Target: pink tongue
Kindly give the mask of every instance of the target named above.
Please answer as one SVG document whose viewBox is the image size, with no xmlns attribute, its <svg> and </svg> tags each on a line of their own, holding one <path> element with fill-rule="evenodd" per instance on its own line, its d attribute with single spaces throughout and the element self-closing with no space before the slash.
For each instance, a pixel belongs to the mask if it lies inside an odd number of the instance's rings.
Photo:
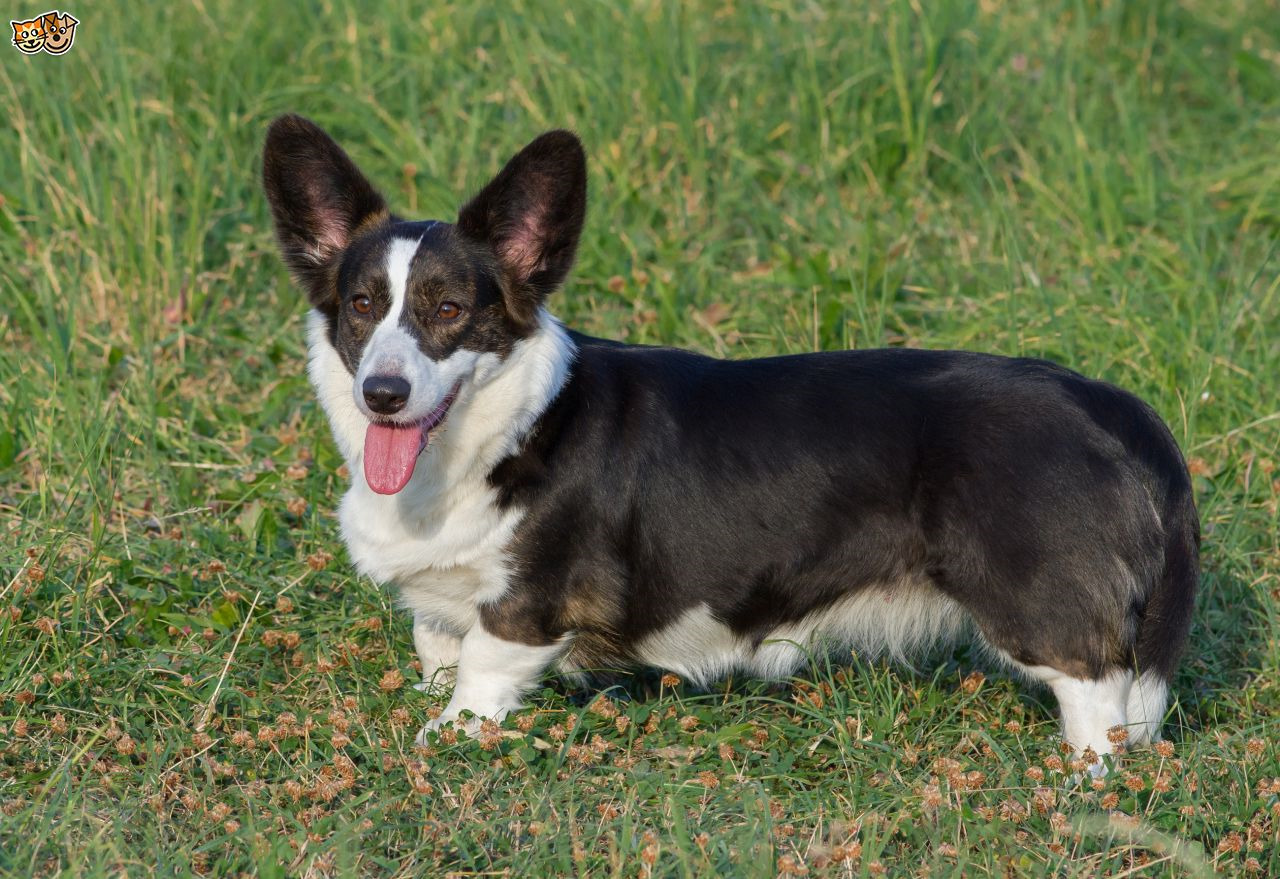
<svg viewBox="0 0 1280 879">
<path fill-rule="evenodd" d="M 425 443 L 423 425 L 396 426 L 371 422 L 366 433 L 363 462 L 366 481 L 375 492 L 386 495 L 394 494 L 403 489 L 412 476 L 417 458 Z"/>
</svg>

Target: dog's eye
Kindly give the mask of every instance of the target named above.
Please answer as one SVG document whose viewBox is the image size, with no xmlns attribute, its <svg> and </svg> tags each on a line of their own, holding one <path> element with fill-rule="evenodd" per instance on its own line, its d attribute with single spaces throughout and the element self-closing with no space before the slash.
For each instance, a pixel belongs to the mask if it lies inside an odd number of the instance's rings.
<svg viewBox="0 0 1280 879">
<path fill-rule="evenodd" d="M 354 311 L 361 315 L 366 315 L 370 313 L 372 309 L 372 303 L 370 297 L 363 295 L 358 295 L 351 300 L 351 306 Z"/>
<path fill-rule="evenodd" d="M 447 321 L 451 321 L 459 317 L 462 311 L 461 307 L 455 303 L 450 301 L 445 301 L 437 308 L 437 316 L 441 319 Z"/>
</svg>

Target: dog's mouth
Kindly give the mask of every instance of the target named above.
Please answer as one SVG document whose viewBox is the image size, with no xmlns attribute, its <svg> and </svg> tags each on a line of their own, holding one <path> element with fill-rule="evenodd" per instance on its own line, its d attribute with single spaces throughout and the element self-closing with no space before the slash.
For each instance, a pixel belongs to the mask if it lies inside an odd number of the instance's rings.
<svg viewBox="0 0 1280 879">
<path fill-rule="evenodd" d="M 365 478 L 371 489 L 378 494 L 393 495 L 402 490 L 412 477 L 417 459 L 430 442 L 430 434 L 443 423 L 458 392 L 457 385 L 439 405 L 423 419 L 411 424 L 400 424 L 389 422 L 370 422 L 366 432 L 363 460 Z"/>
</svg>

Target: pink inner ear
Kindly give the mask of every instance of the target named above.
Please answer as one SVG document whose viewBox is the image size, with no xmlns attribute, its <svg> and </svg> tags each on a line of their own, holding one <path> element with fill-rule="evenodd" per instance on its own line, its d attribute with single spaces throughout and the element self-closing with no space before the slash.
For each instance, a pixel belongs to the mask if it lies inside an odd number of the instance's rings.
<svg viewBox="0 0 1280 879">
<path fill-rule="evenodd" d="M 544 209 L 535 209 L 521 217 L 519 221 L 506 231 L 497 249 L 499 258 L 504 266 L 521 282 L 526 281 L 541 265 L 545 245 L 543 223 L 546 213 Z"/>
<path fill-rule="evenodd" d="M 349 231 L 341 213 L 333 207 L 326 204 L 326 200 L 329 196 L 328 192 L 318 185 L 312 184 L 307 186 L 307 201 L 312 211 L 315 257 L 321 262 L 347 246 Z"/>
<path fill-rule="evenodd" d="M 331 211 L 324 211 L 320 213 L 320 224 L 317 230 L 317 247 L 324 252 L 326 256 L 341 250 L 347 245 L 347 233 L 336 213 Z"/>
</svg>

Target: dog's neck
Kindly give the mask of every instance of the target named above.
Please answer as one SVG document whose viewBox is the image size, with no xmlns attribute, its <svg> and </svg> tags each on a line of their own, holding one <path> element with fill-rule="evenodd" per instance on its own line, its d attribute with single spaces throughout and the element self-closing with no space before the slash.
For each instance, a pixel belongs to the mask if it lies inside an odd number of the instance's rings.
<svg viewBox="0 0 1280 879">
<path fill-rule="evenodd" d="M 484 479 L 497 463 L 512 453 L 567 382 L 577 349 L 562 324 L 544 310 L 539 313 L 537 330 L 517 343 L 505 360 L 492 353 L 480 356 L 474 373 L 464 381 L 448 418 L 421 455 L 411 480 L 400 493 L 385 499 L 402 504 L 402 509 L 430 511 L 442 495 L 466 480 Z M 369 420 L 355 405 L 352 376 L 331 343 L 325 316 L 313 309 L 308 320 L 309 375 L 351 475 L 353 491 L 375 496 L 363 476 L 363 448 Z"/>
</svg>

